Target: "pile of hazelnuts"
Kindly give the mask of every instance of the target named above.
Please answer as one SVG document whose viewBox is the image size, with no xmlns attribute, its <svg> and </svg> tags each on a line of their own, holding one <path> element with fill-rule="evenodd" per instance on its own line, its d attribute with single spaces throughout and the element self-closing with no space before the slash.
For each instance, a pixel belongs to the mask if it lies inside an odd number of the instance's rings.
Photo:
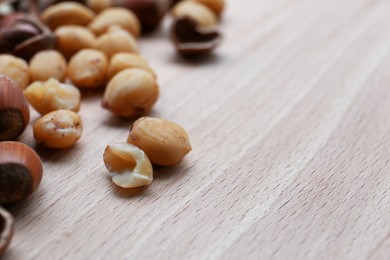
<svg viewBox="0 0 390 260">
<path fill-rule="evenodd" d="M 157 30 L 165 14 L 171 13 L 171 39 L 178 53 L 185 58 L 191 59 L 208 55 L 220 44 L 221 36 L 218 25 L 224 6 L 224 0 L 85 0 L 71 1 L 49 0 L 9 0 L 0 2 L 0 256 L 7 247 L 12 237 L 14 226 L 13 216 L 2 207 L 23 201 L 37 189 L 43 174 L 42 162 L 36 152 L 25 144 L 15 141 L 28 126 L 30 118 L 30 105 L 42 116 L 33 123 L 33 135 L 37 143 L 48 148 L 61 149 L 70 148 L 82 135 L 82 120 L 77 113 L 80 108 L 81 90 L 105 87 L 102 107 L 121 117 L 135 119 L 126 142 L 108 145 L 104 152 L 103 158 L 108 171 L 112 173 L 112 182 L 123 188 L 132 188 L 149 185 L 153 179 L 153 165 L 171 166 L 180 162 L 191 149 L 187 132 L 179 125 L 164 119 L 147 117 L 159 94 L 156 74 L 139 52 L 137 38 L 141 35 Z"/>
</svg>

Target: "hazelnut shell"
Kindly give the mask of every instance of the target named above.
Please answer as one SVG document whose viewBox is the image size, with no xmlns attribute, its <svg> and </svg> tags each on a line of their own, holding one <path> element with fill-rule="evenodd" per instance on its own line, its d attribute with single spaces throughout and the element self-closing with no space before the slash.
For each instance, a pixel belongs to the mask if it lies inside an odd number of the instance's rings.
<svg viewBox="0 0 390 260">
<path fill-rule="evenodd" d="M 37 188 L 42 179 L 43 169 L 42 163 L 38 155 L 28 146 L 19 142 L 0 142 L 0 205 L 12 204 L 23 200 L 29 197 Z"/>
<path fill-rule="evenodd" d="M 22 91 L 13 80 L 3 75 L 0 75 L 0 141 L 7 141 L 16 139 L 24 130 L 28 124 L 30 117 L 29 107 L 27 102 Z"/>
<path fill-rule="evenodd" d="M 11 240 L 14 232 L 14 219 L 12 215 L 7 211 L 4 208 L 0 207 L 0 256 L 3 254 L 10 243 Z"/>
</svg>

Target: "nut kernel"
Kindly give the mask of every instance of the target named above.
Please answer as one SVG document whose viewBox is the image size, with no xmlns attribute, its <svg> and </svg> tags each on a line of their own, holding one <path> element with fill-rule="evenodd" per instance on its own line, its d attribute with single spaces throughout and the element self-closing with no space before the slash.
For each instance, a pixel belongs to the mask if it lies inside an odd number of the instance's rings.
<svg viewBox="0 0 390 260">
<path fill-rule="evenodd" d="M 137 147 L 127 143 L 116 143 L 118 144 L 108 145 L 106 148 L 103 157 L 105 165 L 108 171 L 112 173 L 112 181 L 117 185 L 123 188 L 133 188 L 148 185 L 152 182 L 153 178 L 153 169 L 150 161 L 143 151 L 138 148 Z"/>
<path fill-rule="evenodd" d="M 66 61 L 63 55 L 57 51 L 53 50 L 46 50 L 38 52 L 34 55 L 29 64 L 30 73 L 30 77 L 31 81 L 45 81 L 51 78 L 59 79 L 57 80 L 62 81 L 66 78 L 66 68 L 67 66 Z"/>
<path fill-rule="evenodd" d="M 106 88 L 102 102 L 102 106 L 117 115 L 125 117 L 134 117 L 146 114 L 150 111 L 152 107 L 157 100 L 159 92 L 159 89 L 155 79 L 150 73 L 141 69 L 127 69 L 120 72 L 111 79 Z"/>
<path fill-rule="evenodd" d="M 105 10 L 96 16 L 93 20 L 89 25 L 89 28 L 98 35 L 100 35 L 108 31 L 109 27 L 113 25 L 117 25 L 130 32 L 134 37 L 138 37 L 140 33 L 140 24 L 138 19 L 133 12 L 127 9 L 118 7 L 113 7 Z"/>
<path fill-rule="evenodd" d="M 0 74 L 2 74 L 9 77 L 14 80 L 21 89 L 25 89 L 29 83 L 29 68 L 27 62 L 20 58 L 14 57 L 16 56 L 6 54 L 2 54 L 1 56 L 0 54 Z"/>
<path fill-rule="evenodd" d="M 56 110 L 63 109 L 67 109 L 75 112 L 79 111 L 81 95 L 79 89 L 69 84 L 60 83 L 57 79 L 50 79 L 45 82 L 40 82 L 38 81 L 31 84 L 24 90 L 24 94 L 28 101 L 39 113 L 43 115 Z"/>
<path fill-rule="evenodd" d="M 180 126 L 175 123 L 163 119 L 148 117 L 143 117 L 134 122 L 130 130 L 127 142 L 136 146 L 143 150 L 147 155 L 153 164 L 165 166 L 171 166 L 178 163 L 191 151 L 191 147 L 187 132 Z"/>
<path fill-rule="evenodd" d="M 137 54 L 131 53 L 117 53 L 111 57 L 108 69 L 107 75 L 110 80 L 113 76 L 114 76 L 119 72 L 123 70 L 131 68 L 135 68 L 142 69 L 152 74 L 154 78 L 156 78 L 156 74 L 154 72 L 149 66 L 146 60 L 141 56 Z"/>
<path fill-rule="evenodd" d="M 188 17 L 195 21 L 199 26 L 206 27 L 213 27 L 217 25 L 218 21 L 218 20 L 215 14 L 206 6 L 200 3 L 192 1 L 182 1 L 184 2 L 180 2 L 173 7 L 172 13 L 173 17 L 177 19 L 178 18 Z"/>
<path fill-rule="evenodd" d="M 82 124 L 81 119 L 78 114 L 72 111 L 68 110 L 56 110 L 45 115 L 41 118 L 36 121 L 33 125 L 33 133 L 37 143 L 49 148 L 62 149 L 67 148 L 75 144 L 77 140 L 81 137 L 82 131 Z"/>
<path fill-rule="evenodd" d="M 79 3 L 75 2 L 69 2 L 65 1 L 51 6 L 44 10 L 41 14 L 41 20 L 53 30 L 62 25 L 72 24 L 79 25 L 86 25 L 91 22 L 95 14 L 90 9 L 83 5 Z"/>
<path fill-rule="evenodd" d="M 202 4 L 206 6 L 212 10 L 218 17 L 221 15 L 225 5 L 225 1 L 223 0 L 191 0 Z"/>
<path fill-rule="evenodd" d="M 112 6 L 112 0 L 86 0 L 86 5 L 95 12 L 98 13 L 99 13 Z"/>
<path fill-rule="evenodd" d="M 96 47 L 100 50 L 104 52 L 108 58 L 117 53 L 122 52 L 138 53 L 139 51 L 137 42 L 133 35 L 122 29 L 121 28 L 117 29 L 110 27 L 109 31 L 100 36 L 97 40 Z"/>
<path fill-rule="evenodd" d="M 96 43 L 96 38 L 93 32 L 86 27 L 75 25 L 66 25 L 57 28 L 54 33 L 57 39 L 56 44 L 56 49 L 64 55 L 68 59 L 70 58 L 79 51 L 83 49 L 95 48 Z"/>
<path fill-rule="evenodd" d="M 78 87 L 83 88 L 95 88 L 100 86 L 104 83 L 108 65 L 108 62 L 105 54 L 99 50 L 89 49 L 84 49 L 75 54 L 69 61 L 68 70 L 68 76 L 71 81 Z"/>
</svg>

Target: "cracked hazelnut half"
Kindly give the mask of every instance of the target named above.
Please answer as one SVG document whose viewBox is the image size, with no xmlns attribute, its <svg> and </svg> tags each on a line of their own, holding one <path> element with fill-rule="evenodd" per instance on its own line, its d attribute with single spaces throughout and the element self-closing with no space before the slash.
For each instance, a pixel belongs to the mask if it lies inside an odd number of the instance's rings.
<svg viewBox="0 0 390 260">
<path fill-rule="evenodd" d="M 7 77 L 0 74 L 0 141 L 14 140 L 22 133 L 28 124 L 30 116 L 29 107 L 21 89 L 17 85 L 14 81 Z"/>
<path fill-rule="evenodd" d="M 12 238 L 14 230 L 14 219 L 12 215 L 7 211 L 4 208 L 0 207 L 0 256 L 4 253 L 10 242 Z"/>
<path fill-rule="evenodd" d="M 43 170 L 42 163 L 38 155 L 28 146 L 19 142 L 0 142 L 0 205 L 12 204 L 23 200 L 29 197 L 37 188 L 42 178 Z"/>
<path fill-rule="evenodd" d="M 172 26 L 171 36 L 177 50 L 183 57 L 190 58 L 202 56 L 210 53 L 220 44 L 221 40 L 221 35 L 219 31 L 216 27 L 202 27 L 198 25 L 195 21 L 188 17 L 182 17 L 175 20 Z"/>
</svg>

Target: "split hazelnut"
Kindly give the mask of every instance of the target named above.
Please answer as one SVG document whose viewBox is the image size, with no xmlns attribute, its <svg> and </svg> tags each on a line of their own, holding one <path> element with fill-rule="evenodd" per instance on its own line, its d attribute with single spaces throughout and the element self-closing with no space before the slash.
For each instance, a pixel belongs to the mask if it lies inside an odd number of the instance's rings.
<svg viewBox="0 0 390 260">
<path fill-rule="evenodd" d="M 105 10 L 98 14 L 89 25 L 89 27 L 95 34 L 100 35 L 108 31 L 109 27 L 113 25 L 117 25 L 121 27 L 131 33 L 134 37 L 138 37 L 140 33 L 140 23 L 138 19 L 135 14 L 131 11 L 127 9 L 119 7 L 113 7 Z"/>
<path fill-rule="evenodd" d="M 138 18 L 141 24 L 141 28 L 143 33 L 151 32 L 157 28 L 168 9 L 170 4 L 169 0 L 114 0 L 114 5 L 117 6 L 124 7 L 133 11 Z"/>
<path fill-rule="evenodd" d="M 76 2 L 71 2 L 65 1 L 50 6 L 41 13 L 41 20 L 48 26 L 53 30 L 62 25 L 86 25 L 90 23 L 95 16 L 94 12 L 87 7 L 81 4 Z"/>
<path fill-rule="evenodd" d="M 127 141 L 127 142 L 134 145 L 143 150 L 153 164 L 164 166 L 171 166 L 178 163 L 191 151 L 191 147 L 187 132 L 182 127 L 175 123 L 163 119 L 148 117 L 143 117 L 134 122 L 131 128 Z"/>
<path fill-rule="evenodd" d="M 117 185 L 123 188 L 133 188 L 148 185 L 152 182 L 153 178 L 153 169 L 150 161 L 145 153 L 141 150 L 135 146 L 127 143 L 116 143 L 118 144 L 108 145 L 106 148 L 103 157 L 105 165 L 108 171 L 112 173 L 112 181 Z"/>
<path fill-rule="evenodd" d="M 171 37 L 175 45 L 176 49 L 183 57 L 188 58 L 194 58 L 198 57 L 203 56 L 212 52 L 220 43 L 222 38 L 219 30 L 215 27 L 202 27 L 198 25 L 195 21 L 188 17 L 183 17 L 175 20 L 172 25 L 171 33 Z"/>
<path fill-rule="evenodd" d="M 13 236 L 14 230 L 14 219 L 12 215 L 7 211 L 4 208 L 0 207 L 0 256 L 4 253 L 11 241 Z"/>
<path fill-rule="evenodd" d="M 27 126 L 29 122 L 30 116 L 29 107 L 24 96 L 22 91 L 13 80 L 5 76 L 0 75 L 0 141 L 14 140 L 24 131 Z"/>
<path fill-rule="evenodd" d="M 149 113 L 149 112 L 157 100 L 159 93 L 159 89 L 156 81 L 152 74 L 142 69 L 127 69 L 120 72 L 110 80 L 105 90 L 103 99 L 102 106 L 117 115 L 130 118 L 135 117 Z"/>
<path fill-rule="evenodd" d="M 45 82 L 38 81 L 33 83 L 24 90 L 24 94 L 28 101 L 39 113 L 43 115 L 56 110 L 62 109 L 66 109 L 71 110 L 77 112 L 80 106 L 81 94 L 79 89 L 72 85 L 64 83 L 62 83 L 55 79 L 52 78 Z"/>
<path fill-rule="evenodd" d="M 41 181 L 43 170 L 42 163 L 39 157 L 35 152 L 35 151 L 25 144 L 18 142 L 0 142 L 0 205 L 12 204 L 27 199 L 37 188 Z"/>
</svg>

